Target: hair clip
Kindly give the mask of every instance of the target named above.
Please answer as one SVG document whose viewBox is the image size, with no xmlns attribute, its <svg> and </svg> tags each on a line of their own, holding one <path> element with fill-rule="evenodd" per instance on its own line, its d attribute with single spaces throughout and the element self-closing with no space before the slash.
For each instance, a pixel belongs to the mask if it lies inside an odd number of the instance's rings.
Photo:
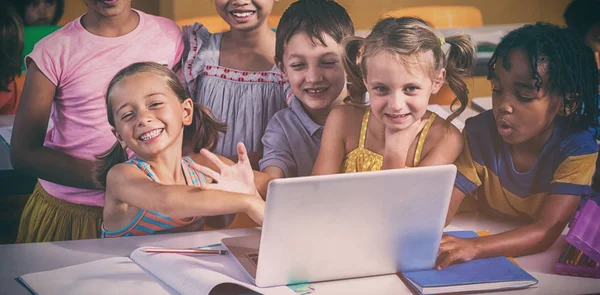
<svg viewBox="0 0 600 295">
<path fill-rule="evenodd" d="M 445 37 L 439 37 L 440 42 L 440 46 L 444 46 L 442 45 L 446 44 L 446 42 Z"/>
</svg>

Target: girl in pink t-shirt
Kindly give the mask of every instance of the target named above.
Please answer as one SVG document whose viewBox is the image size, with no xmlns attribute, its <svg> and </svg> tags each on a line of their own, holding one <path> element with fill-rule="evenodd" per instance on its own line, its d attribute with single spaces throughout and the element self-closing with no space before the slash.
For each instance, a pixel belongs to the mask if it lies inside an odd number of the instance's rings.
<svg viewBox="0 0 600 295">
<path fill-rule="evenodd" d="M 104 96 L 109 80 L 121 69 L 135 62 L 153 61 L 172 69 L 180 60 L 183 44 L 180 29 L 173 21 L 131 9 L 131 0 L 87 0 L 87 13 L 38 42 L 31 54 L 26 57 L 28 72 L 19 108 L 15 120 L 11 142 L 11 161 L 15 168 L 36 176 L 40 179 L 22 213 L 17 242 L 35 242 L 95 238 L 99 238 L 104 200 L 104 190 L 93 179 L 94 156 L 108 149 L 114 141 L 107 118 Z M 53 127 L 46 132 L 49 120 L 53 122 Z"/>
</svg>

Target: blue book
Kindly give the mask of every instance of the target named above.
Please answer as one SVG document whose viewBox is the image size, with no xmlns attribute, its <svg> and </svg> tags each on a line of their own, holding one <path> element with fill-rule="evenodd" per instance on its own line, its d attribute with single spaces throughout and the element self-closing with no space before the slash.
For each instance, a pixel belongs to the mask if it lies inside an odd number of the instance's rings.
<svg viewBox="0 0 600 295">
<path fill-rule="evenodd" d="M 534 277 L 502 255 L 501 257 L 472 260 L 468 262 L 451 265 L 439 271 L 435 269 L 431 270 L 408 272 L 402 274 L 406 280 L 421 294 L 434 294 L 447 293 L 498 290 L 524 288 L 535 285 L 539 282 Z M 446 232 L 446 233 L 460 238 L 474 238 L 479 236 L 473 231 Z"/>
</svg>

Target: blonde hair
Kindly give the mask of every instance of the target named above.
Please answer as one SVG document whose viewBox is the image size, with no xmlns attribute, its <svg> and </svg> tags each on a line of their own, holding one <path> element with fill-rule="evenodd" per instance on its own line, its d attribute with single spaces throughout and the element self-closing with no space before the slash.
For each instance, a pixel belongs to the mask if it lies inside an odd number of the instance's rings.
<svg viewBox="0 0 600 295">
<path fill-rule="evenodd" d="M 211 111 L 206 107 L 200 104 L 194 103 L 193 120 L 191 125 L 184 127 L 184 142 L 191 141 L 194 152 L 199 152 L 201 148 L 206 148 L 212 150 L 216 144 L 220 132 L 225 132 L 227 128 L 225 124 L 216 120 Z M 122 80 L 140 73 L 151 73 L 155 74 L 163 79 L 168 87 L 173 91 L 180 102 L 182 102 L 188 97 L 178 78 L 171 70 L 164 66 L 153 62 L 139 62 L 131 65 L 118 72 L 112 79 L 109 84 L 105 95 L 107 108 L 108 122 L 115 129 L 115 122 L 112 109 L 111 99 L 111 94 L 114 87 Z M 120 163 L 127 161 L 128 157 L 126 151 L 117 140 L 110 149 L 103 153 L 96 156 L 96 180 L 103 188 L 106 184 L 106 177 L 110 168 Z"/>
<path fill-rule="evenodd" d="M 368 90 L 362 79 L 368 75 L 366 61 L 381 52 L 385 52 L 396 57 L 401 64 L 407 66 L 415 57 L 420 65 L 424 67 L 432 80 L 436 80 L 437 74 L 442 68 L 446 68 L 446 80 L 455 97 L 452 104 L 460 101 L 460 107 L 447 118 L 449 122 L 462 113 L 468 104 L 468 90 L 463 78 L 470 75 L 475 65 L 475 47 L 469 36 L 463 34 L 451 36 L 444 39 L 437 36 L 430 25 L 422 19 L 414 17 L 404 17 L 396 18 L 390 17 L 378 21 L 367 38 L 353 37 L 343 39 L 344 51 L 344 66 L 347 74 L 349 85 L 350 101 L 355 104 L 364 104 L 364 95 Z M 443 41 L 451 46 L 446 55 L 442 49 Z M 427 57 L 429 51 L 433 52 L 433 60 Z"/>
</svg>

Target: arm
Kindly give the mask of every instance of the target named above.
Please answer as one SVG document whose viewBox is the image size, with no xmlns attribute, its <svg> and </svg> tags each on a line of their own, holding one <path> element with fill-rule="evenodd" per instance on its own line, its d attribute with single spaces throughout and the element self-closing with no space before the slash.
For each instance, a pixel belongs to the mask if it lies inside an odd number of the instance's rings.
<svg viewBox="0 0 600 295">
<path fill-rule="evenodd" d="M 435 124 L 431 127 L 427 137 L 433 139 L 433 147 L 421 159 L 419 166 L 433 166 L 437 165 L 450 164 L 454 163 L 462 151 L 464 143 L 462 135 L 458 129 L 453 125 L 443 120 L 443 124 Z"/>
<path fill-rule="evenodd" d="M 273 179 L 282 178 L 286 177 L 285 176 L 284 173 L 282 169 L 276 166 L 268 166 L 262 171 L 266 174 Z"/>
<path fill-rule="evenodd" d="M 531 224 L 506 232 L 494 235 L 470 239 L 461 239 L 450 236 L 444 236 L 440 245 L 440 253 L 448 253 L 437 265 L 438 269 L 444 268 L 454 261 L 468 261 L 473 259 L 497 256 L 520 256 L 542 252 L 549 248 L 561 234 L 564 228 L 575 211 L 581 196 L 569 195 L 561 195 L 555 194 L 550 196 L 542 208 L 541 217 Z"/>
<path fill-rule="evenodd" d="M 452 193 L 448 211 L 445 223 L 445 227 L 446 226 L 450 224 L 465 196 L 465 193 L 463 192 L 459 189 L 455 187 L 454 186 Z"/>
<path fill-rule="evenodd" d="M 49 148 L 43 145 L 46 133 L 50 112 L 56 89 L 55 85 L 42 73 L 34 62 L 30 61 L 24 89 L 15 119 L 11 141 L 11 161 L 16 170 L 22 170 L 31 175 L 59 184 L 74 187 L 93 189 L 100 189 L 93 179 L 93 161 L 79 159 Z"/>
<path fill-rule="evenodd" d="M 262 172 L 254 171 L 254 181 L 256 188 L 261 196 L 265 199 L 267 194 L 268 184 L 273 178 L 267 174 Z M 221 172 L 220 171 L 219 167 L 201 153 L 192 153 L 187 156 L 192 158 L 197 164 L 207 167 L 217 172 Z M 233 161 L 226 157 L 220 155 L 216 155 L 220 161 L 230 166 L 235 164 Z"/>
<path fill-rule="evenodd" d="M 111 169 L 108 174 L 106 192 L 107 196 L 117 199 L 132 206 L 160 213 L 170 217 L 181 218 L 193 216 L 211 216 L 241 212 L 245 212 L 260 225 L 264 212 L 264 202 L 252 195 L 215 190 L 207 190 L 197 187 L 182 185 L 164 185 L 152 181 L 138 169 L 132 165 L 126 164 L 119 164 Z"/>
<path fill-rule="evenodd" d="M 406 161 L 408 152 L 410 147 L 415 140 L 418 140 L 417 136 L 423 129 L 429 120 L 421 120 L 415 122 L 405 129 L 399 130 L 392 130 L 386 127 L 385 130 L 385 144 L 382 169 L 394 169 L 406 167 Z"/>
<path fill-rule="evenodd" d="M 340 173 L 346 153 L 345 142 L 346 134 L 342 131 L 347 130 L 344 110 L 345 106 L 335 108 L 332 110 L 327 119 L 323 133 L 320 149 L 314 166 L 312 171 L 312 175 L 316 175 L 335 174 Z"/>
</svg>

